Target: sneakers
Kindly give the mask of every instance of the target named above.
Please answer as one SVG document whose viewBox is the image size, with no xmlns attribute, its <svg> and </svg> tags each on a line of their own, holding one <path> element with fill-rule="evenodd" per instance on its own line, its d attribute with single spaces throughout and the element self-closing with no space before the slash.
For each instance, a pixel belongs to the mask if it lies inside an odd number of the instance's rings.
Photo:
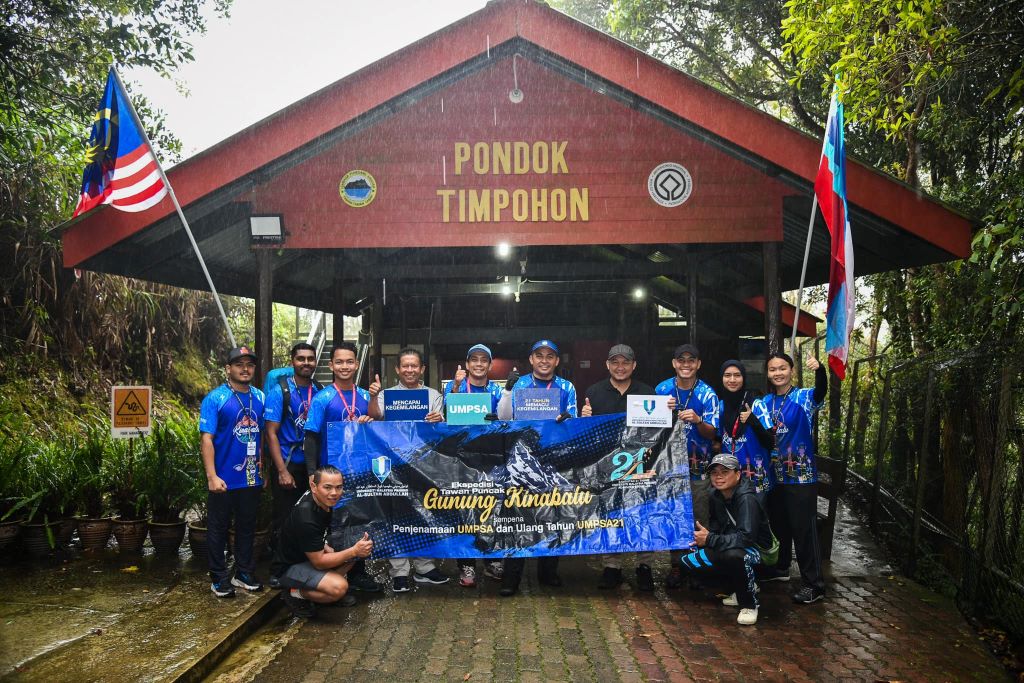
<svg viewBox="0 0 1024 683">
<path fill-rule="evenodd" d="M 639 564 L 636 569 L 636 580 L 638 590 L 647 592 L 654 591 L 655 587 L 652 570 L 648 564 Z"/>
<path fill-rule="evenodd" d="M 766 567 L 760 573 L 759 571 L 758 581 L 763 582 L 772 582 L 776 581 L 781 582 L 786 582 L 790 581 L 790 574 L 788 569 L 783 570 L 773 567 Z"/>
<path fill-rule="evenodd" d="M 485 562 L 484 575 L 495 580 L 502 580 L 504 573 L 504 567 L 501 561 L 497 561 L 493 562 Z"/>
<path fill-rule="evenodd" d="M 281 591 L 280 595 L 288 608 L 294 616 L 308 618 L 315 616 L 316 609 L 314 604 L 310 601 L 300 597 L 301 595 L 297 589 L 287 589 Z"/>
<path fill-rule="evenodd" d="M 271 576 L 267 584 L 269 588 L 274 589 L 278 589 L 282 588 L 279 577 Z"/>
<path fill-rule="evenodd" d="M 408 576 L 396 576 L 392 578 L 392 589 L 394 593 L 400 593 L 409 592 L 411 589 Z"/>
<path fill-rule="evenodd" d="M 665 586 L 669 589 L 677 589 L 682 587 L 683 583 L 683 575 L 681 567 L 678 565 L 673 565 L 665 579 Z"/>
<path fill-rule="evenodd" d="M 358 602 L 357 598 L 347 592 L 338 602 L 339 605 L 343 607 L 351 607 L 355 606 Z"/>
<path fill-rule="evenodd" d="M 622 584 L 623 578 L 621 569 L 606 566 L 603 571 L 601 580 L 598 585 L 598 588 L 608 590 L 617 588 Z"/>
<path fill-rule="evenodd" d="M 349 586 L 352 590 L 367 592 L 382 592 L 383 586 L 375 580 L 367 573 L 361 572 L 355 574 L 349 573 L 347 577 Z"/>
<path fill-rule="evenodd" d="M 460 569 L 460 574 L 459 585 L 465 587 L 474 587 L 476 584 L 476 575 L 475 568 L 471 566 L 462 566 Z"/>
<path fill-rule="evenodd" d="M 794 603 L 809 604 L 822 600 L 824 597 L 824 592 L 816 590 L 808 586 L 803 586 L 791 596 Z"/>
<path fill-rule="evenodd" d="M 220 598 L 226 598 L 235 597 L 235 590 L 229 582 L 223 580 L 211 583 L 211 590 L 214 594 L 216 596 Z"/>
<path fill-rule="evenodd" d="M 758 616 L 758 608 L 745 608 L 740 610 L 739 614 L 737 618 L 737 623 L 741 625 L 752 625 L 756 624 Z"/>
<path fill-rule="evenodd" d="M 413 578 L 416 583 L 422 583 L 438 585 L 447 583 L 450 581 L 450 577 L 442 573 L 436 568 L 436 567 L 425 574 L 415 573 L 414 574 Z"/>
<path fill-rule="evenodd" d="M 241 588 L 251 592 L 259 592 L 263 590 L 263 584 L 257 580 L 254 576 L 246 572 L 238 571 L 231 581 L 231 585 Z"/>
<path fill-rule="evenodd" d="M 738 599 L 736 593 L 733 593 L 728 596 L 722 599 L 722 604 L 725 606 L 729 606 L 733 607 L 738 606 Z"/>
</svg>

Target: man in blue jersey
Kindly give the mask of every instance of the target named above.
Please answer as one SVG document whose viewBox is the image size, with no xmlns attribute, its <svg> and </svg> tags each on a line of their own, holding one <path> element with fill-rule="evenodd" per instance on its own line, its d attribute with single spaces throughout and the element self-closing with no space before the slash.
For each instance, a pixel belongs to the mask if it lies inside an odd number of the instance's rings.
<svg viewBox="0 0 1024 683">
<path fill-rule="evenodd" d="M 502 391 L 500 385 L 489 383 L 489 373 L 492 363 L 492 354 L 490 349 L 482 344 L 477 344 L 468 349 L 465 369 L 460 365 L 455 375 L 454 380 L 449 386 L 445 396 L 456 393 L 489 393 L 491 398 L 490 412 L 496 414 Z M 473 587 L 476 583 L 475 559 L 458 559 L 460 574 L 459 584 L 464 587 Z M 485 565 L 484 575 L 500 581 L 503 575 L 503 567 L 501 561 L 487 561 Z"/>
<path fill-rule="evenodd" d="M 270 456 L 270 469 L 274 508 L 271 541 L 272 546 L 276 547 L 278 532 L 293 506 L 308 488 L 308 479 L 303 450 L 304 428 L 313 396 L 323 387 L 312 379 L 317 363 L 316 348 L 304 341 L 294 345 L 291 350 L 292 374 L 279 373 L 277 381 L 266 391 L 265 428 L 266 449 Z M 270 581 L 271 588 L 278 588 L 275 576 Z"/>
<path fill-rule="evenodd" d="M 677 420 L 670 439 L 670 447 L 685 452 L 689 464 L 694 520 L 705 526 L 708 522 L 710 488 L 709 490 L 707 466 L 714 454 L 712 448 L 719 424 L 719 400 L 714 390 L 697 376 L 701 363 L 698 348 L 691 344 L 683 344 L 675 349 L 672 362 L 676 375 L 658 384 L 655 389 L 657 394 L 670 396 L 669 407 L 676 412 Z M 682 585 L 683 576 L 678 562 L 673 558 L 673 566 L 666 580 L 666 587 L 676 588 Z"/>
<path fill-rule="evenodd" d="M 304 451 L 307 480 L 321 467 L 328 464 L 327 453 L 327 425 L 332 422 L 343 422 L 347 421 L 365 423 L 370 421 L 369 408 L 372 401 L 370 393 L 354 384 L 358 369 L 357 348 L 350 342 L 341 342 L 332 347 L 330 365 L 334 380 L 314 396 L 304 426 Z M 378 592 L 383 589 L 367 572 L 365 559 L 358 559 L 348 573 L 348 586 L 354 590 L 368 592 Z"/>
<path fill-rule="evenodd" d="M 235 586 L 254 592 L 262 590 L 263 586 L 256 578 L 253 551 L 257 514 L 262 484 L 260 461 L 265 398 L 261 390 L 251 386 L 256 367 L 257 358 L 247 346 L 232 348 L 227 357 L 226 370 L 227 380 L 208 394 L 202 401 L 200 414 L 201 454 L 207 478 L 208 558 L 212 592 L 218 597 L 233 597 Z M 225 549 L 232 516 L 235 528 L 235 576 L 230 576 L 225 559 Z"/>
<path fill-rule="evenodd" d="M 577 404 L 576 389 L 571 382 L 555 374 L 560 361 L 558 346 L 554 342 L 545 339 L 537 342 L 532 346 L 529 358 L 532 372 L 528 375 L 519 378 L 513 383 L 514 376 L 510 377 L 498 406 L 498 417 L 503 420 L 514 419 L 514 406 L 513 395 L 516 390 L 534 388 L 559 389 L 560 411 L 559 420 L 577 416 Z M 499 594 L 504 597 L 514 595 L 518 590 L 525 564 L 525 558 L 508 558 L 505 563 L 504 574 Z M 545 556 L 537 559 L 538 580 L 541 584 L 557 587 L 563 583 L 557 573 L 558 557 Z M 509 391 L 508 383 L 514 384 Z"/>
</svg>

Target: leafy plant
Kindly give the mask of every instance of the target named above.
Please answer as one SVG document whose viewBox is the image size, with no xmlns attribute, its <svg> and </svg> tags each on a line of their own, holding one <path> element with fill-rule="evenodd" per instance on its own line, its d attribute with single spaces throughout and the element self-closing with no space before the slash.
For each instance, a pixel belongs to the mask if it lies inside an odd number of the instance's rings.
<svg viewBox="0 0 1024 683">
<path fill-rule="evenodd" d="M 27 511 L 26 516 L 28 521 L 47 524 L 66 517 L 73 511 L 73 503 L 76 494 L 75 489 L 78 480 L 72 455 L 72 446 L 68 441 L 40 442 L 32 441 L 24 470 L 20 506 Z"/>
<path fill-rule="evenodd" d="M 144 519 L 148 511 L 147 499 L 141 488 L 137 470 L 137 450 L 140 454 L 144 452 L 141 442 L 137 444 L 135 438 L 125 440 L 111 440 L 104 466 L 105 471 L 104 478 L 110 493 L 112 505 L 121 519 L 126 520 Z"/>
<path fill-rule="evenodd" d="M 24 472 L 29 455 L 32 449 L 29 441 L 23 438 L 15 441 L 13 437 L 4 437 L 0 443 L 0 521 L 5 521 L 24 509 L 27 505 L 32 504 L 34 500 L 22 496 L 24 485 Z"/>
<path fill-rule="evenodd" d="M 195 477 L 194 462 L 199 459 L 198 427 L 195 419 L 186 415 L 178 415 L 156 424 L 150 435 L 142 440 L 143 445 L 136 470 L 139 488 L 151 510 L 154 522 L 168 523 L 180 521 L 183 510 L 195 499 L 198 483 Z"/>
<path fill-rule="evenodd" d="M 104 499 L 106 488 L 104 461 L 110 448 L 111 438 L 106 430 L 94 424 L 86 427 L 84 435 L 75 438 L 72 453 L 74 484 L 71 489 L 75 511 L 89 518 L 102 518 L 106 510 Z"/>
</svg>

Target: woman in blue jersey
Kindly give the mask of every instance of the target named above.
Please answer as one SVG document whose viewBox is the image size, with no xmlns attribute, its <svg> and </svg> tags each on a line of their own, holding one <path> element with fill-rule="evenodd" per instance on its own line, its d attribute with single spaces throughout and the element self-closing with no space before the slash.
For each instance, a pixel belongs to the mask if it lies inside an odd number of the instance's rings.
<svg viewBox="0 0 1024 683">
<path fill-rule="evenodd" d="M 823 599 L 825 588 L 816 524 L 817 506 L 817 484 L 813 430 L 813 420 L 827 393 L 828 379 L 825 369 L 811 356 L 804 366 L 815 373 L 815 385 L 813 389 L 793 387 L 793 359 L 785 353 L 772 353 L 765 364 L 770 392 L 758 401 L 770 418 L 775 435 L 775 448 L 772 454 L 775 485 L 769 497 L 769 511 L 772 527 L 780 543 L 780 552 L 775 572 L 769 579 L 788 580 L 794 543 L 803 585 L 791 596 L 795 602 L 809 604 Z"/>
<path fill-rule="evenodd" d="M 761 502 L 766 505 L 768 492 L 774 487 L 774 472 L 770 460 L 770 456 L 774 442 L 771 427 L 770 418 L 762 403 L 755 400 L 754 395 L 745 387 L 745 368 L 738 360 L 728 360 L 721 366 L 722 390 L 720 394 L 719 424 L 718 433 L 722 453 L 734 455 L 739 460 L 741 476 L 745 479 L 750 479 Z"/>
</svg>

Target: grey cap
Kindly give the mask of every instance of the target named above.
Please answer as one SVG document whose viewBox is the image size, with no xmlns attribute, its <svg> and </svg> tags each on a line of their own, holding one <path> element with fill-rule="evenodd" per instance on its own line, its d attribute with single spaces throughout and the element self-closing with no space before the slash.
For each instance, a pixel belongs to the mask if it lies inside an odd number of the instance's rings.
<svg viewBox="0 0 1024 683">
<path fill-rule="evenodd" d="M 628 361 L 635 361 L 635 354 L 633 349 L 629 346 L 625 344 L 617 344 L 612 346 L 608 353 L 608 360 L 610 360 L 616 356 L 623 356 Z"/>
<path fill-rule="evenodd" d="M 719 465 L 732 470 L 740 470 L 740 464 L 738 460 L 734 455 L 728 454 L 721 454 L 714 456 L 708 466 L 709 473 L 714 466 Z"/>
</svg>

